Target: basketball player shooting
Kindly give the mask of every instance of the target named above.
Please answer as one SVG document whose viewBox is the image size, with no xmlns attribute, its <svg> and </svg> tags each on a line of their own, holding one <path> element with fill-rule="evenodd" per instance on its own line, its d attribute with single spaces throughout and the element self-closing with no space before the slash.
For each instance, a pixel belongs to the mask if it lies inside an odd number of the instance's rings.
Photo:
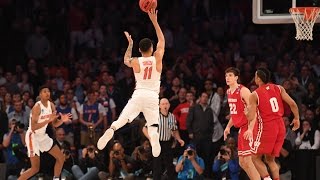
<svg viewBox="0 0 320 180">
<path fill-rule="evenodd" d="M 20 180 L 24 180 L 28 179 L 37 173 L 38 173 L 40 166 L 40 152 L 47 152 L 53 156 L 56 160 L 54 168 L 54 175 L 53 180 L 59 179 L 64 162 L 64 156 L 57 144 L 54 144 L 52 139 L 46 133 L 46 128 L 50 122 L 55 128 L 66 122 L 70 121 L 72 117 L 72 114 L 57 114 L 55 107 L 53 103 L 49 101 L 50 97 L 50 91 L 48 87 L 42 86 L 39 90 L 40 101 L 36 102 L 32 109 L 30 116 L 29 123 L 30 125 L 26 133 L 25 140 L 27 146 L 28 154 L 31 162 L 31 166 L 28 170 L 24 171 L 18 179 Z"/>
<path fill-rule="evenodd" d="M 109 129 L 106 130 L 104 134 L 99 140 L 97 144 L 98 149 L 102 150 L 107 144 L 113 136 L 115 131 L 124 126 L 126 123 L 131 122 L 138 116 L 141 111 L 144 115 L 147 122 L 148 129 L 148 133 L 150 137 L 150 141 L 152 148 L 152 153 L 154 157 L 158 157 L 161 151 L 161 147 L 159 143 L 158 125 L 159 111 L 159 100 L 160 80 L 162 69 L 162 60 L 164 53 L 165 43 L 165 39 L 157 20 L 157 12 L 154 8 L 147 13 L 155 29 L 158 40 L 156 50 L 153 54 L 153 45 L 151 40 L 147 38 L 142 39 L 139 43 L 139 50 L 142 56 L 137 58 L 132 56 L 133 41 L 128 32 L 124 32 L 129 44 L 126 52 L 124 56 L 124 64 L 133 69 L 136 81 L 136 87 L 131 99 L 130 99 L 117 120 L 112 123 Z"/>
<path fill-rule="evenodd" d="M 300 125 L 298 108 L 295 102 L 286 92 L 282 86 L 269 83 L 270 79 L 270 71 L 264 68 L 259 68 L 255 74 L 255 82 L 259 87 L 250 95 L 247 116 L 249 122 L 253 122 L 257 116 L 257 132 L 255 132 L 256 140 L 252 144 L 252 152 L 255 154 L 252 159 L 261 177 L 265 180 L 271 180 L 267 170 L 266 166 L 262 160 L 262 156 L 265 155 L 265 162 L 268 164 L 273 180 L 279 180 L 279 168 L 275 161 L 275 157 L 279 156 L 285 137 L 285 126 L 282 117 L 284 112 L 283 105 L 283 101 L 289 105 L 294 117 L 292 123 L 294 131 L 298 129 Z M 253 135 L 253 128 L 249 128 L 243 135 L 245 139 L 252 139 Z"/>
</svg>

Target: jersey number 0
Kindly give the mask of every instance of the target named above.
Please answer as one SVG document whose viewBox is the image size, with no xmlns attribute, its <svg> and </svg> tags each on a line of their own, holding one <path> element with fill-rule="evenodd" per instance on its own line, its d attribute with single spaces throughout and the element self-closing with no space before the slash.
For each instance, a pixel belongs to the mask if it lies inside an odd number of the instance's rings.
<svg viewBox="0 0 320 180">
<path fill-rule="evenodd" d="M 278 112 L 279 110 L 279 106 L 276 98 L 274 97 L 272 97 L 272 99 L 271 97 L 269 101 L 271 106 L 272 112 Z"/>
</svg>

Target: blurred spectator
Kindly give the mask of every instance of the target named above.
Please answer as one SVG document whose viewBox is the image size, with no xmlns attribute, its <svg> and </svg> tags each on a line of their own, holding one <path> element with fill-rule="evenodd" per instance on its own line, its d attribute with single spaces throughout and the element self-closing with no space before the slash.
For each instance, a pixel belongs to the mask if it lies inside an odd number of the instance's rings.
<svg viewBox="0 0 320 180">
<path fill-rule="evenodd" d="M 57 128 L 55 132 L 55 137 L 54 141 L 60 148 L 61 149 L 63 148 L 61 147 L 69 149 L 71 148 L 70 142 L 66 140 L 65 132 L 63 128 Z"/>
<path fill-rule="evenodd" d="M 128 179 L 133 178 L 133 173 L 132 175 L 133 170 L 134 160 L 129 156 L 124 153 L 124 149 L 120 142 L 116 141 L 115 141 L 109 154 L 110 158 L 109 165 L 108 169 L 110 174 L 105 173 L 107 172 L 100 171 L 99 174 L 99 178 L 102 179 L 107 179 L 108 176 L 112 178 L 115 178 L 120 177 L 124 179 Z"/>
<path fill-rule="evenodd" d="M 3 104 L 3 108 L 6 113 L 9 114 L 9 112 L 12 107 L 12 95 L 8 92 L 6 93 L 5 94 Z"/>
<path fill-rule="evenodd" d="M 194 94 L 190 91 L 186 93 L 186 102 L 181 103 L 174 109 L 173 113 L 175 116 L 177 120 L 179 131 L 180 136 L 183 141 L 184 139 L 185 144 L 189 144 L 189 138 L 187 128 L 187 117 L 189 112 L 189 108 L 194 105 Z"/>
<path fill-rule="evenodd" d="M 24 128 L 27 128 L 29 125 L 29 118 L 30 114 L 30 110 L 28 107 L 28 110 L 24 110 L 27 109 L 22 107 L 25 107 L 22 102 L 23 101 L 17 101 L 15 102 L 14 103 L 14 110 L 8 114 L 8 119 L 14 119 L 18 122 L 19 122 L 25 126 Z"/>
<path fill-rule="evenodd" d="M 178 105 L 186 102 L 186 95 L 187 91 L 186 88 L 180 88 L 178 92 L 178 98 L 171 101 L 170 102 L 170 107 L 169 111 L 172 112 L 173 112 L 173 111 Z"/>
<path fill-rule="evenodd" d="M 213 164 L 212 169 L 215 175 L 215 179 L 238 180 L 239 180 L 239 176 L 240 168 L 238 160 L 232 154 L 232 153 L 231 149 L 225 146 L 222 146 L 216 159 Z"/>
<path fill-rule="evenodd" d="M 62 128 L 65 134 L 65 140 L 69 142 L 71 146 L 74 146 L 74 132 L 73 125 L 78 122 L 78 116 L 76 110 L 68 104 L 67 99 L 65 94 L 60 94 L 59 99 L 59 103 L 56 105 L 56 109 L 57 113 L 68 114 L 68 113 L 72 114 L 72 120 L 68 122 L 63 123 L 59 128 Z"/>
<path fill-rule="evenodd" d="M 7 83 L 5 82 L 7 81 L 5 77 L 3 76 L 4 74 L 4 70 L 2 66 L 0 66 L 0 86 L 1 86 Z"/>
<path fill-rule="evenodd" d="M 298 147 L 298 149 L 319 149 L 320 143 L 320 134 L 319 130 L 312 129 L 311 122 L 305 120 L 303 122 L 302 120 L 302 125 L 301 130 L 297 133 L 297 137 L 295 141 L 295 143 Z"/>
<path fill-rule="evenodd" d="M 94 145 L 88 145 L 88 146 L 82 149 L 81 160 L 80 158 L 79 166 L 77 165 L 73 165 L 72 168 L 72 172 L 74 176 L 77 180 L 81 180 L 94 179 L 98 178 L 98 171 L 104 169 L 104 166 L 103 159 L 99 153 Z"/>
<path fill-rule="evenodd" d="M 298 80 L 301 85 L 306 89 L 308 88 L 309 83 L 313 82 L 315 81 L 311 74 L 309 66 L 305 65 L 304 65 L 301 67 L 300 76 L 298 76 Z"/>
<path fill-rule="evenodd" d="M 222 126 L 218 118 L 220 113 L 221 107 L 221 99 L 218 93 L 213 91 L 215 90 L 213 89 L 215 85 L 212 80 L 208 79 L 203 83 L 205 83 L 204 86 L 205 90 L 208 95 L 208 106 L 212 109 L 213 119 L 213 126 L 212 145 L 212 156 L 215 157 L 219 151 L 220 146 L 223 144 L 223 133 L 224 131 Z M 205 156 L 201 156 L 204 157 L 205 159 Z M 211 161 L 213 160 L 212 158 Z"/>
<path fill-rule="evenodd" d="M 174 77 L 173 79 L 170 87 L 165 89 L 164 93 L 164 97 L 169 98 L 167 99 L 171 102 L 174 100 L 180 99 L 179 98 L 178 94 L 179 92 L 181 83 L 179 77 Z M 185 95 L 184 98 L 185 100 Z"/>
<path fill-rule="evenodd" d="M 26 48 L 26 52 L 29 58 L 34 58 L 38 60 L 42 60 L 48 56 L 50 49 L 50 43 L 46 36 L 43 34 L 44 28 L 39 25 L 36 25 L 34 31 L 34 33 L 28 37 L 25 47 Z"/>
<path fill-rule="evenodd" d="M 26 153 L 25 144 L 26 146 L 25 139 L 25 132 L 23 128 L 15 119 L 11 119 L 9 123 L 10 129 L 9 127 L 9 132 L 4 135 L 2 144 L 3 144 L 5 156 L 7 167 L 7 176 L 11 175 L 14 176 L 19 176 L 20 172 L 21 172 L 22 168 L 26 168 L 25 160 L 28 159 Z"/>
<path fill-rule="evenodd" d="M 8 72 L 10 71 L 6 72 L 5 76 L 6 80 L 5 86 L 8 92 L 13 93 L 19 93 L 19 89 L 20 90 L 15 79 L 13 74 L 11 73 L 13 72 Z"/>
<path fill-rule="evenodd" d="M 206 167 L 210 167 L 211 162 L 210 161 L 212 158 L 212 135 L 214 119 L 212 110 L 208 104 L 208 94 L 205 92 L 203 92 L 200 97 L 199 104 L 195 104 L 194 106 L 189 109 L 189 113 L 187 117 L 187 127 L 189 135 L 191 142 L 195 144 L 197 148 L 197 154 L 199 154 L 199 156 L 204 158 Z M 205 175 L 209 176 L 210 172 L 210 168 L 206 170 Z"/>
<path fill-rule="evenodd" d="M 82 105 L 81 106 L 79 114 L 80 114 L 80 118 L 79 118 L 81 125 L 81 145 L 87 146 L 90 143 L 96 144 L 96 143 L 100 137 L 101 137 L 103 128 L 102 124 L 103 120 L 104 107 L 100 104 L 97 101 L 98 96 L 95 91 L 90 91 L 87 93 L 88 101 Z"/>
<path fill-rule="evenodd" d="M 72 169 L 73 166 L 77 163 L 75 158 L 74 157 L 70 148 L 66 145 L 67 146 L 63 145 L 61 147 L 61 151 L 62 151 L 65 158 L 64 164 L 63 167 L 61 174 L 61 179 L 63 179 L 63 178 L 68 180 L 73 178 Z"/>
<path fill-rule="evenodd" d="M 199 180 L 204 179 L 203 174 L 205 167 L 204 160 L 200 157 L 198 155 L 195 147 L 193 144 L 189 144 L 183 153 L 179 158 L 177 164 L 175 168 L 177 173 L 178 173 L 178 177 L 176 177 L 180 180 L 185 180 L 192 179 Z"/>
<path fill-rule="evenodd" d="M 293 149 L 291 144 L 289 140 L 285 139 L 281 150 L 280 152 L 280 156 L 277 159 L 277 161 L 280 167 L 279 174 L 280 172 L 280 179 L 283 180 L 290 180 L 292 179 L 291 164 L 292 151 Z"/>
<path fill-rule="evenodd" d="M 153 161 L 152 160 L 153 158 L 151 150 L 151 146 L 149 140 L 148 141 L 147 139 L 143 141 L 142 145 L 136 147 L 132 153 L 131 157 L 134 159 L 135 163 L 135 176 L 142 177 L 151 177 L 152 173 L 152 165 Z"/>
<path fill-rule="evenodd" d="M 104 108 L 106 115 L 104 115 L 104 130 L 106 130 L 116 118 L 116 105 L 113 99 L 109 97 L 108 93 L 107 92 L 107 87 L 105 84 L 101 84 L 99 89 L 100 95 L 98 99 L 98 101 Z"/>
<path fill-rule="evenodd" d="M 20 92 L 28 92 L 32 94 L 33 94 L 33 88 L 31 84 L 29 82 L 29 76 L 27 72 L 23 72 L 21 77 L 21 81 L 17 84 L 20 90 Z"/>
</svg>

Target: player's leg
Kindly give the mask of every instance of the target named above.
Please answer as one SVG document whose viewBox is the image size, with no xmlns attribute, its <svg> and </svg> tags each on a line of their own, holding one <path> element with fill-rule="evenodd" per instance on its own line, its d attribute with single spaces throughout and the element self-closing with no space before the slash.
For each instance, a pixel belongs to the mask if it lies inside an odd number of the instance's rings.
<svg viewBox="0 0 320 180">
<path fill-rule="evenodd" d="M 31 167 L 27 170 L 22 173 L 18 179 L 19 180 L 26 180 L 38 173 L 40 168 L 40 157 L 36 155 L 32 157 L 30 157 Z"/>
<path fill-rule="evenodd" d="M 255 166 L 261 177 L 266 180 L 269 178 L 271 180 L 271 179 L 266 166 L 264 162 L 262 160 L 262 155 L 252 155 L 252 159 Z"/>
<path fill-rule="evenodd" d="M 152 147 L 152 153 L 154 157 L 158 157 L 159 156 L 161 152 L 161 148 L 159 140 L 158 126 L 159 122 L 159 104 L 158 106 L 159 100 L 156 98 L 152 98 L 154 99 L 148 99 L 151 100 L 147 103 L 149 104 L 144 104 L 144 107 L 142 111 L 146 119 L 148 129 L 148 133 L 150 138 L 150 143 Z"/>
<path fill-rule="evenodd" d="M 60 177 L 63 166 L 65 159 L 63 154 L 59 147 L 55 144 L 48 153 L 52 155 L 56 160 L 54 168 L 54 178 L 58 178 Z"/>
<path fill-rule="evenodd" d="M 265 158 L 265 160 L 269 167 L 273 180 L 279 180 L 279 167 L 275 161 L 275 157 L 271 155 L 266 155 Z"/>
<path fill-rule="evenodd" d="M 266 155 L 265 159 L 270 169 L 273 180 L 279 180 L 279 167 L 276 163 L 275 161 L 275 157 L 278 157 L 282 148 L 285 137 L 285 127 L 282 119 L 279 119 L 277 124 L 276 122 L 275 125 L 276 126 L 277 126 L 279 130 L 277 135 L 273 150 L 271 155 Z"/>
<path fill-rule="evenodd" d="M 129 122 L 133 120 L 134 118 L 138 116 L 141 111 L 141 106 L 139 101 L 135 98 L 131 98 L 128 102 L 126 106 L 125 106 L 118 119 L 111 124 L 110 128 L 105 131 L 104 133 L 99 139 L 97 143 L 97 146 L 99 150 L 102 150 L 112 138 L 114 134 L 114 131 L 118 130 Z"/>
<path fill-rule="evenodd" d="M 239 163 L 242 168 L 246 173 L 250 179 L 251 180 L 261 180 L 260 175 L 255 166 L 252 160 L 252 151 L 250 145 L 252 142 L 250 144 L 250 140 L 248 140 L 244 139 L 244 133 L 247 131 L 248 127 L 249 126 L 243 126 L 245 127 L 241 127 L 239 131 L 238 142 L 238 149 L 239 159 Z M 257 129 L 257 125 L 255 125 L 253 133 L 254 135 L 254 139 L 256 138 L 257 132 L 256 134 Z"/>
<path fill-rule="evenodd" d="M 247 174 L 250 179 L 251 180 L 261 180 L 260 175 L 255 166 L 252 160 L 252 159 L 251 155 L 247 155 L 249 156 L 239 156 L 239 163 L 240 165 Z"/>
</svg>

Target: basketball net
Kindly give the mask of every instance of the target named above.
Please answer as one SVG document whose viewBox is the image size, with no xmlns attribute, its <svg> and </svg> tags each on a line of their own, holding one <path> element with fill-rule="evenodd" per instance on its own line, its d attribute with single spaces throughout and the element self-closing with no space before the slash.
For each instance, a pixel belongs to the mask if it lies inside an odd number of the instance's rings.
<svg viewBox="0 0 320 180">
<path fill-rule="evenodd" d="M 296 37 L 294 37 L 298 40 L 313 40 L 313 27 L 315 22 L 319 15 L 320 9 L 320 8 L 316 7 L 296 7 L 294 8 L 290 8 L 290 10 L 289 11 L 292 17 L 295 24 L 296 30 Z"/>
</svg>

